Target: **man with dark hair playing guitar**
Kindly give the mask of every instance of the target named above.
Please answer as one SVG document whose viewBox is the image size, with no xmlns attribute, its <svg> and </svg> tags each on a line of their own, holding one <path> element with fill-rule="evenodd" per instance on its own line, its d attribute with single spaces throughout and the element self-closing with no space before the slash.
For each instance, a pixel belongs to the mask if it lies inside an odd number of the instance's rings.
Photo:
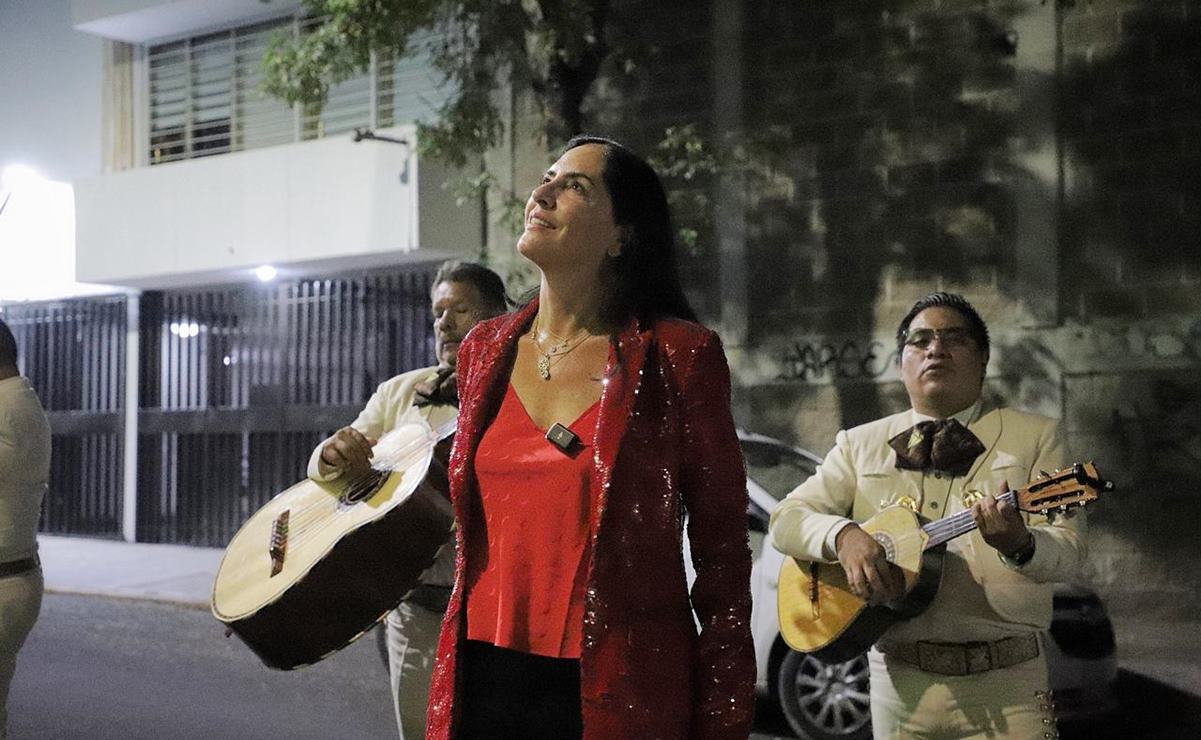
<svg viewBox="0 0 1201 740">
<path fill-rule="evenodd" d="M 1063 446 L 1053 419 L 992 406 L 980 396 L 990 351 L 987 328 L 973 307 L 958 294 L 935 293 L 919 300 L 898 327 L 901 375 L 913 409 L 841 432 L 816 475 L 794 490 L 774 512 L 769 531 L 776 547 L 790 558 L 780 583 L 781 628 L 794 646 L 827 659 L 845 659 L 867 645 L 838 646 L 838 640 L 876 642 L 869 654 L 873 733 L 876 738 L 938 737 L 1051 738 L 1057 735 L 1042 641 L 1051 619 L 1052 583 L 1073 578 L 1085 554 L 1083 516 L 1049 518 L 1037 512 L 1087 501 L 1092 487 L 1105 487 L 1090 464 L 1053 476 L 1065 463 Z M 917 556 L 938 555 L 942 572 L 918 574 L 902 565 L 905 548 L 933 546 L 935 540 L 948 543 Z M 931 522 L 908 537 L 872 523 L 896 515 L 911 522 Z M 825 629 L 838 622 L 832 641 L 805 632 Z M 1026 488 L 1000 497 L 1003 492 L 1030 481 Z"/>
<path fill-rule="evenodd" d="M 503 281 L 496 273 L 478 264 L 454 261 L 443 264 L 434 277 L 431 297 L 437 366 L 409 371 L 383 382 L 353 423 L 341 429 L 314 450 L 308 469 L 309 478 L 320 482 L 342 477 L 353 479 L 370 470 L 373 445 L 381 436 L 409 420 L 422 419 L 437 429 L 458 416 L 456 376 L 458 346 L 477 322 L 506 312 L 507 302 Z M 441 624 L 454 576 L 454 540 L 450 536 L 433 565 L 421 575 L 420 582 L 387 618 L 386 625 L 392 693 L 401 740 L 424 739 L 431 672 Z M 441 451 L 441 463 L 432 464 L 426 481 L 446 494 L 445 450 Z"/>
</svg>

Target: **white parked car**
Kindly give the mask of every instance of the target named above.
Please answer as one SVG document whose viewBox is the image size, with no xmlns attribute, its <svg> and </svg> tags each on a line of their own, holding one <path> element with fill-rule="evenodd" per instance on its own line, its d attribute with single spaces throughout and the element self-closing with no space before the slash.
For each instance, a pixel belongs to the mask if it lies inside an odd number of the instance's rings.
<svg viewBox="0 0 1201 740">
<path fill-rule="evenodd" d="M 789 649 L 780 635 L 777 611 L 778 575 L 784 556 L 765 542 L 768 519 L 777 502 L 816 471 L 821 459 L 812 453 L 765 436 L 739 431 L 748 473 L 748 521 L 753 560 L 751 588 L 753 602 L 752 629 L 757 661 L 757 690 L 778 701 L 788 723 L 798 736 L 810 740 L 861 740 L 871 737 L 867 657 L 859 656 L 844 663 L 828 665 L 815 658 Z M 1115 703 L 1111 688 L 1117 672 L 1113 629 L 1103 604 L 1094 593 L 1081 587 L 1063 585 L 1056 589 L 1050 640 L 1047 645 L 1050 684 L 1056 696 L 1057 713 L 1064 723 L 1087 720 L 1113 710 Z"/>
</svg>

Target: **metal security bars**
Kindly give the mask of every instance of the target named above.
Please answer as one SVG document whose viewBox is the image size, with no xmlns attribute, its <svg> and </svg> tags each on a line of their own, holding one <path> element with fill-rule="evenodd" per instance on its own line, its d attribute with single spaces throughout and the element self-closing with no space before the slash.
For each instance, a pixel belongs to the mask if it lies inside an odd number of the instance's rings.
<svg viewBox="0 0 1201 740">
<path fill-rule="evenodd" d="M 149 117 L 148 162 L 156 164 L 335 135 L 360 127 L 383 127 L 400 123 L 429 120 L 448 97 L 449 89 L 430 65 L 428 48 L 437 38 L 429 33 L 412 38 L 412 55 L 403 59 L 373 58 L 366 72 L 333 86 L 325 106 L 291 106 L 264 93 L 262 61 L 272 35 L 304 35 L 317 25 L 318 19 L 289 16 L 255 24 L 149 46 L 146 53 Z"/>
<path fill-rule="evenodd" d="M 22 371 L 37 391 L 51 423 L 52 453 L 49 490 L 43 504 L 42 531 L 59 534 L 85 534 L 115 538 L 121 535 L 122 509 L 122 446 L 126 329 L 126 299 L 123 295 L 98 298 L 4 306 L 0 313 L 17 338 Z"/>
<path fill-rule="evenodd" d="M 246 518 L 277 493 L 304 477 L 308 457 L 316 443 L 335 429 L 350 422 L 379 383 L 402 371 L 434 363 L 429 307 L 430 271 L 412 271 L 304 281 L 284 285 L 173 292 L 142 297 L 137 540 L 223 546 Z"/>
<path fill-rule="evenodd" d="M 303 478 L 310 451 L 324 436 L 352 420 L 379 383 L 400 372 L 434 363 L 429 301 L 433 267 L 258 286 L 230 286 L 140 296 L 136 535 L 138 541 L 224 546 L 244 520 L 276 493 Z M 50 489 L 44 506 L 42 532 L 120 538 L 123 513 L 123 421 L 127 298 L 119 296 L 50 303 L 0 306 L 0 314 L 17 335 L 24 370 L 46 405 L 54 437 Z"/>
</svg>

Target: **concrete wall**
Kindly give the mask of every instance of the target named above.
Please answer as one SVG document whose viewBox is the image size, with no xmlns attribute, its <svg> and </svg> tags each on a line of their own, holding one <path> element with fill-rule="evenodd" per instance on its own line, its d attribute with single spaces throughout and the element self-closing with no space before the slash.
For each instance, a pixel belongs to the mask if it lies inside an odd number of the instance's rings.
<svg viewBox="0 0 1201 740">
<path fill-rule="evenodd" d="M 300 5 L 299 0 L 70 0 L 74 25 L 82 30 L 104 37 L 132 43 L 139 43 L 179 35 L 201 32 L 207 29 L 255 21 L 263 17 L 292 10 Z"/>
<path fill-rule="evenodd" d="M 461 212 L 442 185 L 450 174 L 435 162 L 420 161 L 408 147 L 341 136 L 128 170 L 76 181 L 78 275 L 82 280 L 147 288 L 243 281 L 257 265 L 270 264 L 302 274 L 333 269 L 465 256 L 479 239 L 478 212 Z M 415 130 L 409 126 L 380 130 L 380 135 L 414 140 Z"/>
<path fill-rule="evenodd" d="M 982 0 L 822 3 L 712 1 L 706 8 L 683 2 L 617 5 L 616 31 L 646 54 L 638 67 L 615 65 L 589 101 L 590 127 L 615 134 L 645 152 L 654 151 L 666 127 L 692 123 L 712 147 L 731 141 L 743 186 L 745 276 L 722 269 L 723 252 L 711 240 L 684 260 L 705 321 L 725 329 L 732 314 L 745 311 L 745 338 L 725 333 L 735 377 L 735 413 L 741 425 L 826 453 L 837 430 L 908 406 L 895 369 L 894 327 L 915 299 L 932 290 L 960 291 L 977 305 L 995 333 L 987 392 L 998 400 L 1061 418 L 1075 457 L 1093 459 L 1120 491 L 1092 507 L 1092 580 L 1116 610 L 1194 611 L 1201 606 L 1201 576 L 1175 565 L 1201 557 L 1197 539 L 1184 524 L 1201 514 L 1201 393 L 1194 379 L 1201 368 L 1201 59 L 1201 2 L 1122 1 L 994 3 Z M 730 23 L 731 3 L 742 13 L 741 111 L 732 112 L 713 84 L 724 53 L 709 42 Z M 711 198 L 722 190 L 711 181 L 700 185 Z"/>
</svg>

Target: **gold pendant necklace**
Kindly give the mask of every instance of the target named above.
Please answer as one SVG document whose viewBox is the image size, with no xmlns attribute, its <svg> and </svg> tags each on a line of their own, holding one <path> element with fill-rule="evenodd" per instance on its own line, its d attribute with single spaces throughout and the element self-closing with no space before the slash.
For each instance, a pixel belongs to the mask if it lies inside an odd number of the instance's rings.
<svg viewBox="0 0 1201 740">
<path fill-rule="evenodd" d="M 547 329 L 546 332 L 560 340 L 559 344 L 553 345 L 548 349 L 544 349 L 538 338 L 540 331 L 540 317 L 536 317 L 531 338 L 539 356 L 536 365 L 540 377 L 545 381 L 549 381 L 551 377 L 551 368 L 565 356 L 583 344 L 590 336 L 585 329 L 581 329 L 572 337 L 565 339 Z"/>
</svg>

